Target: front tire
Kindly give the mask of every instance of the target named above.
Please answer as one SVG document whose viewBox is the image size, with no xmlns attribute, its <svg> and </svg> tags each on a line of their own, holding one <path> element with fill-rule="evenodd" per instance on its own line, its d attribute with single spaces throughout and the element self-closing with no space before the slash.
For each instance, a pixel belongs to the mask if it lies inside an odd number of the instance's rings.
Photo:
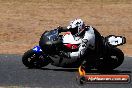
<svg viewBox="0 0 132 88">
<path fill-rule="evenodd" d="M 40 53 L 35 52 L 31 49 L 26 52 L 24 54 L 22 58 L 22 61 L 25 66 L 29 68 L 40 68 L 45 66 L 49 64 L 50 62 L 48 58 L 42 53 L 44 52 L 38 52 Z"/>
</svg>

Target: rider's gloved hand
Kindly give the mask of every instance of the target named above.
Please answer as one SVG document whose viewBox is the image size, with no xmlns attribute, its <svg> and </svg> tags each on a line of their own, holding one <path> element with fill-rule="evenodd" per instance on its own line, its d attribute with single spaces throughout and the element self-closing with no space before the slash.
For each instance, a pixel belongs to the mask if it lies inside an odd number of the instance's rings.
<svg viewBox="0 0 132 88">
<path fill-rule="evenodd" d="M 63 29 L 63 27 L 59 26 L 58 25 L 57 29 L 59 33 L 61 33 Z"/>
<path fill-rule="evenodd" d="M 59 26 L 58 25 L 57 29 L 59 33 L 64 32 L 66 32 L 70 30 L 65 27 Z"/>
<path fill-rule="evenodd" d="M 57 29 L 62 29 L 64 27 L 58 26 Z"/>
</svg>

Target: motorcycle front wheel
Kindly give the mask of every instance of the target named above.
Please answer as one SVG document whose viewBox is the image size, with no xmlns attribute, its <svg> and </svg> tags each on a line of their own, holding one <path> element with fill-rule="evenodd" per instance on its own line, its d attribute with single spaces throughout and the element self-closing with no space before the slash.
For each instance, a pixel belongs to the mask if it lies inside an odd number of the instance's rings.
<svg viewBox="0 0 132 88">
<path fill-rule="evenodd" d="M 31 49 L 26 52 L 24 54 L 22 58 L 22 61 L 25 66 L 29 68 L 40 68 L 45 66 L 49 64 L 50 62 L 48 58 L 43 54 L 43 52 L 36 53 L 38 52 L 36 52 Z"/>
</svg>

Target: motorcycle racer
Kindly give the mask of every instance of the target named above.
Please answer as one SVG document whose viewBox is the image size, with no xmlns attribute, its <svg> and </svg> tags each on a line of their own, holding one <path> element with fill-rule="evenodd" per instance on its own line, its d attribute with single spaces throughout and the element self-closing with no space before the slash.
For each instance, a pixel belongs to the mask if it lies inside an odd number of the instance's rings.
<svg viewBox="0 0 132 88">
<path fill-rule="evenodd" d="M 72 21 L 71 21 L 69 25 L 68 27 L 67 25 L 67 28 L 62 27 L 58 27 L 58 30 L 60 33 L 63 32 L 71 31 L 70 32 L 65 34 L 68 35 L 73 36 L 74 39 L 72 41 L 73 44 L 78 44 L 79 46 L 78 45 L 78 50 L 74 52 L 62 52 L 63 56 L 65 56 L 69 58 L 78 58 L 82 57 L 85 53 L 85 52 L 87 49 L 88 48 L 92 50 L 96 50 L 94 49 L 98 47 L 95 46 L 100 45 L 101 45 L 102 41 L 102 38 L 100 34 L 96 29 L 91 26 L 86 26 L 82 19 L 76 19 Z"/>
<path fill-rule="evenodd" d="M 105 37 L 101 35 L 100 34 L 94 27 L 90 26 L 86 26 L 84 22 L 80 19 L 76 19 L 72 21 L 68 27 L 59 27 L 52 30 L 47 31 L 43 32 L 43 33 L 40 38 L 39 45 L 38 45 L 24 53 L 23 58 L 22 56 L 22 61 L 25 66 L 31 68 L 40 68 L 46 66 L 50 63 L 51 63 L 51 65 L 57 66 L 65 68 L 75 68 L 79 67 L 79 71 L 88 71 L 92 69 L 103 70 L 111 70 L 116 68 L 121 65 L 124 59 L 124 55 L 122 51 L 118 48 L 116 47 L 126 43 L 126 38 L 122 36 L 110 35 L 109 35 Z M 62 32 L 67 32 L 65 33 L 60 33 Z"/>
</svg>

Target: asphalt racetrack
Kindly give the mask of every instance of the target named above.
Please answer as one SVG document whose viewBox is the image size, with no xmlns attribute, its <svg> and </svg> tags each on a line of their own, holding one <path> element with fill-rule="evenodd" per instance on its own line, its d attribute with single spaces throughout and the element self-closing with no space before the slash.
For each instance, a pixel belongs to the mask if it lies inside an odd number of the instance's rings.
<svg viewBox="0 0 132 88">
<path fill-rule="evenodd" d="M 50 65 L 47 66 L 41 69 L 29 69 L 25 67 L 22 63 L 21 58 L 23 56 L 19 55 L 0 55 L 0 87 L 18 87 L 32 87 L 49 88 L 132 88 L 132 82 L 124 84 L 112 84 L 100 83 L 96 84 L 94 83 L 88 84 L 81 86 L 77 84 L 76 80 L 77 72 L 78 74 L 77 69 L 69 69 L 57 67 Z M 132 75 L 132 58 L 130 57 L 125 57 L 125 61 L 124 62 L 121 66 L 114 70 L 114 73 L 128 74 Z"/>
</svg>

